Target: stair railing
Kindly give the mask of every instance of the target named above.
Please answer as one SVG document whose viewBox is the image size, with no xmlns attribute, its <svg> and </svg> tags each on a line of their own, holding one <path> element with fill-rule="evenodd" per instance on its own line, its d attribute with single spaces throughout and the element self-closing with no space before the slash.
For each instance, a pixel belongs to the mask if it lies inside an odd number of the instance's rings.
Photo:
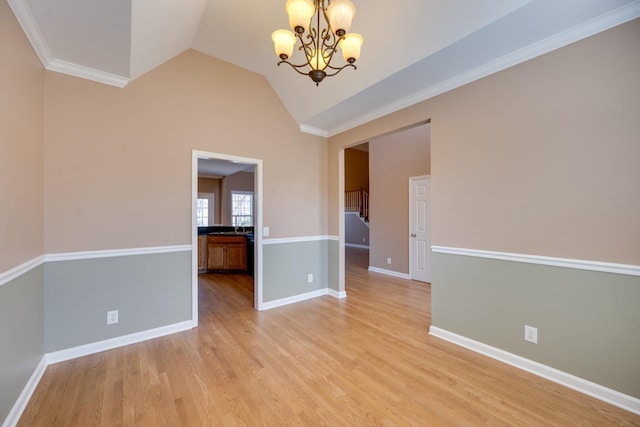
<svg viewBox="0 0 640 427">
<path fill-rule="evenodd" d="M 360 216 L 366 221 L 368 221 L 369 211 L 369 194 L 362 187 L 357 190 L 353 190 L 345 191 L 345 212 L 358 212 Z"/>
</svg>

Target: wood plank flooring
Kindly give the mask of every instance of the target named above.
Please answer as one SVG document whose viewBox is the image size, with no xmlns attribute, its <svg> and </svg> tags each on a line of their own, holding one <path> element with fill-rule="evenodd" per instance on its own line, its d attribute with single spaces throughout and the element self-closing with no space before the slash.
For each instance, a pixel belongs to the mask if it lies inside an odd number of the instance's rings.
<svg viewBox="0 0 640 427">
<path fill-rule="evenodd" d="M 254 312 L 250 277 L 237 275 L 200 276 L 200 325 L 197 329 L 49 366 L 18 425 L 23 426 L 445 426 L 579 426 L 640 425 L 638 416 L 428 335 L 430 320 L 430 285 L 367 272 L 367 252 L 361 249 L 347 248 L 347 299 L 341 300 L 328 296 L 263 312 Z"/>
</svg>

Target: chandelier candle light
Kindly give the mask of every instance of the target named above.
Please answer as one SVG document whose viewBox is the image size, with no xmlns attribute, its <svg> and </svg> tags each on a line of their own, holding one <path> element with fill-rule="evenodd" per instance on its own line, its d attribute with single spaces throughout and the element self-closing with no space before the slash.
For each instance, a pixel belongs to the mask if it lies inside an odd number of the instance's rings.
<svg viewBox="0 0 640 427">
<path fill-rule="evenodd" d="M 282 29 L 273 32 L 272 37 L 276 53 L 281 60 L 278 64 L 287 63 L 299 74 L 307 75 L 318 85 L 326 76 L 334 76 L 347 67 L 358 68 L 353 64 L 359 57 L 363 39 L 361 35 L 354 33 L 348 33 L 356 8 L 350 0 L 287 0 L 286 6 L 290 27 L 294 32 Z M 299 50 L 303 51 L 307 62 L 297 65 L 289 62 L 296 41 L 300 42 Z M 339 46 L 346 64 L 336 67 L 330 64 Z M 312 20 L 316 14 L 315 28 Z"/>
</svg>

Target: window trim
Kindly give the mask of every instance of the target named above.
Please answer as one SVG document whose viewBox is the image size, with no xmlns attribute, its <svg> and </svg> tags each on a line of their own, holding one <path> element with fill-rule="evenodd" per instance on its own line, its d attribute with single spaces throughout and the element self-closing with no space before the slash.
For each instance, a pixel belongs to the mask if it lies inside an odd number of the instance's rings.
<svg viewBox="0 0 640 427">
<path fill-rule="evenodd" d="M 254 191 L 232 190 L 231 191 L 230 216 L 232 226 L 236 226 L 234 219 L 237 217 L 245 217 L 248 215 L 234 215 L 234 194 L 248 195 L 252 196 L 251 197 L 251 208 L 250 221 L 250 225 L 245 225 L 249 227 L 254 226 L 255 220 L 255 198 Z"/>
<path fill-rule="evenodd" d="M 209 207 L 208 210 L 209 215 L 208 216 L 208 226 L 213 226 L 215 223 L 215 193 L 209 193 L 199 192 L 197 195 L 197 199 L 203 199 L 207 199 Z M 196 201 L 196 225 L 198 218 L 197 204 L 197 200 Z"/>
</svg>

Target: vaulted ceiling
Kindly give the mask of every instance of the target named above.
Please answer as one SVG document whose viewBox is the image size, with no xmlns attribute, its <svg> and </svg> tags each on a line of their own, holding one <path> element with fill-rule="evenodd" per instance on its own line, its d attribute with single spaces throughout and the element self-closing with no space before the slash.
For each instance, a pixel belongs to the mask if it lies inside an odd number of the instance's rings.
<svg viewBox="0 0 640 427">
<path fill-rule="evenodd" d="M 329 136 L 410 105 L 640 16 L 640 0 L 366 0 L 352 0 L 357 9 L 351 31 L 363 34 L 364 41 L 357 71 L 347 69 L 335 77 L 328 77 L 318 87 L 308 78 L 297 74 L 287 66 L 278 67 L 270 35 L 273 30 L 289 27 L 283 0 L 7 0 L 44 65 L 48 69 L 121 87 L 190 48 L 221 59 L 264 76 L 303 131 Z"/>
</svg>

